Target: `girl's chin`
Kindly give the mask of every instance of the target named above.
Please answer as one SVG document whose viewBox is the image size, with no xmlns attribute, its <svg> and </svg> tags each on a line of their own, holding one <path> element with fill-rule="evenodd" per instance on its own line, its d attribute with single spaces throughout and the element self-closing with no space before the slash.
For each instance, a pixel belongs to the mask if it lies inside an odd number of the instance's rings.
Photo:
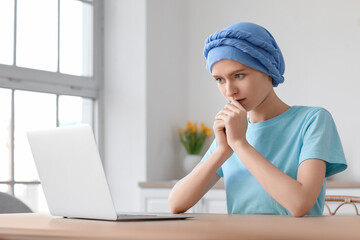
<svg viewBox="0 0 360 240">
<path fill-rule="evenodd" d="M 243 105 L 243 108 L 247 111 L 245 112 L 250 112 L 254 110 L 254 109 L 246 105 Z"/>
</svg>

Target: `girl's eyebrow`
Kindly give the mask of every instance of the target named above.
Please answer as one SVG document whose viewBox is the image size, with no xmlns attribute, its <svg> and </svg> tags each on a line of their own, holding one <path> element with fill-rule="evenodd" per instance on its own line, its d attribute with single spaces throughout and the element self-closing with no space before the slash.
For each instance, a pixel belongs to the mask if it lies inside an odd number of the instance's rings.
<svg viewBox="0 0 360 240">
<path fill-rule="evenodd" d="M 236 73 L 243 72 L 247 70 L 246 68 L 241 68 L 243 69 L 238 69 L 234 71 L 229 73 L 228 76 L 234 75 Z M 212 76 L 215 78 L 219 78 L 222 76 L 214 75 Z"/>
<path fill-rule="evenodd" d="M 219 78 L 221 77 L 217 75 L 213 75 L 213 77 L 217 79 L 218 78 Z"/>
</svg>

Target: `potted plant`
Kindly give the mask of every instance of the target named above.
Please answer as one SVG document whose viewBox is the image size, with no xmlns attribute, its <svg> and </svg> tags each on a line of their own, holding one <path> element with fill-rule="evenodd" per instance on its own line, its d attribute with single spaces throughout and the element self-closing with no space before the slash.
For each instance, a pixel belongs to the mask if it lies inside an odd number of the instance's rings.
<svg viewBox="0 0 360 240">
<path fill-rule="evenodd" d="M 203 123 L 200 124 L 200 128 L 199 130 L 196 122 L 193 123 L 187 120 L 187 124 L 185 130 L 182 128 L 179 129 L 179 134 L 180 140 L 186 150 L 187 154 L 183 162 L 184 170 L 188 173 L 200 162 L 201 158 L 200 154 L 203 147 L 206 139 L 212 134 L 212 129 L 208 127 Z"/>
</svg>

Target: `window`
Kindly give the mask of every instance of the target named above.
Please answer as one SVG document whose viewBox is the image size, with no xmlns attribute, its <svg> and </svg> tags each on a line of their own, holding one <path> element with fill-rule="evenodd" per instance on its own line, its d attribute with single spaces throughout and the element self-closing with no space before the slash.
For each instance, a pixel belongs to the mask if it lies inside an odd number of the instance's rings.
<svg viewBox="0 0 360 240">
<path fill-rule="evenodd" d="M 81 0 L 0 0 L 0 31 L 3 35 L 0 39 L 0 181 L 0 191 L 7 192 L 14 195 L 27 203 L 32 210 L 36 212 L 48 211 L 40 183 L 26 136 L 26 131 L 36 129 L 59 126 L 66 126 L 87 123 L 97 130 L 97 112 L 100 78 L 98 72 L 101 57 L 94 57 L 95 52 L 99 55 L 100 36 L 99 32 L 101 24 L 99 14 L 101 6 L 101 1 Z"/>
</svg>

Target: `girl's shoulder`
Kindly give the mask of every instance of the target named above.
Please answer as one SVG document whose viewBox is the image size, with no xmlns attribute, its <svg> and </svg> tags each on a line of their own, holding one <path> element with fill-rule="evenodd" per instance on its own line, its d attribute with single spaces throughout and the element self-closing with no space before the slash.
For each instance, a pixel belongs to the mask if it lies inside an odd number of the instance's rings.
<svg viewBox="0 0 360 240">
<path fill-rule="evenodd" d="M 302 117 L 306 119 L 309 119 L 318 116 L 326 116 L 331 117 L 331 116 L 330 112 L 326 109 L 322 107 L 312 106 L 293 106 L 292 108 L 294 109 L 293 113 L 298 117 Z"/>
<path fill-rule="evenodd" d="M 322 107 L 300 106 L 296 106 L 295 109 L 294 113 L 292 117 L 292 120 L 296 126 L 298 126 L 303 129 L 308 129 L 311 125 L 315 128 L 332 128 L 336 125 L 335 124 L 334 120 L 330 112 L 326 109 Z"/>
</svg>

